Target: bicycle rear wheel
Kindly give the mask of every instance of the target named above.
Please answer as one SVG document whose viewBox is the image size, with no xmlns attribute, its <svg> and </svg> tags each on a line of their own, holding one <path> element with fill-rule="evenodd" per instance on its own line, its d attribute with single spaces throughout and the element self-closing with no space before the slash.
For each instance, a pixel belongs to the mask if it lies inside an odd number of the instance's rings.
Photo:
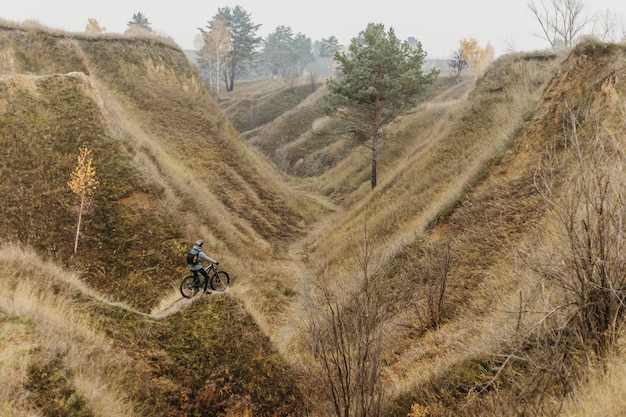
<svg viewBox="0 0 626 417">
<path fill-rule="evenodd" d="M 220 292 L 225 290 L 228 286 L 230 281 L 228 273 L 224 271 L 216 271 L 211 278 L 210 285 L 212 290 Z"/>
<path fill-rule="evenodd" d="M 181 295 L 185 298 L 191 298 L 197 294 L 200 289 L 201 285 L 200 281 L 197 277 L 193 276 L 187 276 L 181 281 L 180 288 Z"/>
</svg>

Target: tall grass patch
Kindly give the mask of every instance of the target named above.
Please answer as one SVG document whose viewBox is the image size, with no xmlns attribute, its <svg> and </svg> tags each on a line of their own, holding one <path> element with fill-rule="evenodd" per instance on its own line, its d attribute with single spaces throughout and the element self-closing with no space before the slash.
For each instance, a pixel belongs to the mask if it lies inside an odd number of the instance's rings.
<svg viewBox="0 0 626 417">
<path fill-rule="evenodd" d="M 76 278 L 53 265 L 44 262 L 34 254 L 12 246 L 3 246 L 0 250 L 0 262 L 4 271 L 0 276 L 1 293 L 0 302 L 0 312 L 3 318 L 3 327 L 8 323 L 22 323 L 22 342 L 15 344 L 16 353 L 20 358 L 20 367 L 12 367 L 18 377 L 11 386 L 12 398 L 11 407 L 20 411 L 35 410 L 44 410 L 52 415 L 103 416 L 134 416 L 131 403 L 120 388 L 128 363 L 120 353 L 113 351 L 102 335 L 93 330 L 95 324 L 78 310 L 75 298 L 79 295 Z M 83 390 L 84 385 L 78 381 L 84 378 L 99 386 L 100 390 Z M 33 259 L 40 261 L 43 268 L 37 269 L 33 267 Z M 104 402 L 109 405 L 103 409 L 97 407 Z M 3 365 L 3 373 L 8 371 Z M 26 392 L 30 393 L 26 402 Z"/>
</svg>

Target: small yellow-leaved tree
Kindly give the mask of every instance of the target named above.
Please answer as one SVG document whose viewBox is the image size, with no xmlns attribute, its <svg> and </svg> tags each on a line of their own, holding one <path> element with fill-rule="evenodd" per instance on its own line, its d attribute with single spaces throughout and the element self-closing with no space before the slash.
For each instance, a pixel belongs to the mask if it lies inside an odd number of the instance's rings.
<svg viewBox="0 0 626 417">
<path fill-rule="evenodd" d="M 105 32 L 105 28 L 101 27 L 97 19 L 93 18 L 89 18 L 85 28 L 85 33 L 92 34 L 104 33 Z"/>
<path fill-rule="evenodd" d="M 484 72 L 489 63 L 494 59 L 494 50 L 491 44 L 488 42 L 484 49 L 480 47 L 477 40 L 473 38 L 459 40 L 460 42 L 461 55 L 474 74 L 476 80 L 484 73 Z"/>
<path fill-rule="evenodd" d="M 70 177 L 70 181 L 67 183 L 71 190 L 77 195 L 79 200 L 78 217 L 74 249 L 74 253 L 77 253 L 78 242 L 83 213 L 89 205 L 96 187 L 99 183 L 96 179 L 96 173 L 91 154 L 91 150 L 87 148 L 81 148 L 77 160 L 76 166 Z"/>
</svg>

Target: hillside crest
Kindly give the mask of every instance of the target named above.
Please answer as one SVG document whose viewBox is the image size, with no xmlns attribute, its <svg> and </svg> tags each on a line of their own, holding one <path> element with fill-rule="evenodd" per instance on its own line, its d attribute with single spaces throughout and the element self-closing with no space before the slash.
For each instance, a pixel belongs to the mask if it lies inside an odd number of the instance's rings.
<svg viewBox="0 0 626 417">
<path fill-rule="evenodd" d="M 441 78 L 421 104 L 388 127 L 377 190 L 369 190 L 368 165 L 361 148 L 337 123 L 314 112 L 325 86 L 302 83 L 294 89 L 267 80 L 244 82 L 218 105 L 182 50 L 160 39 L 75 36 L 44 30 L 0 26 L 0 208 L 5 214 L 0 220 L 0 327 L 7 336 L 0 339 L 0 353 L 14 360 L 0 365 L 0 380 L 7 381 L 7 394 L 0 394 L 0 410 L 13 414 L 27 412 L 86 415 L 331 415 L 330 384 L 322 359 L 338 317 L 356 328 L 369 322 L 368 341 L 376 344 L 386 416 L 501 415 L 521 406 L 515 402 L 535 380 L 522 363 L 506 368 L 508 349 L 536 317 L 522 312 L 522 305 L 535 312 L 536 286 L 544 275 L 532 266 L 551 254 L 545 247 L 559 227 L 543 184 L 551 183 L 550 191 L 566 195 L 576 170 L 568 162 L 572 125 L 580 135 L 580 143 L 614 143 L 623 149 L 626 47 L 585 41 L 566 55 L 549 52 L 510 54 L 497 59 L 478 82 Z M 176 287 L 186 272 L 183 253 L 196 238 L 204 238 L 206 251 L 230 272 L 234 284 L 224 293 L 182 302 Z M 78 254 L 72 251 L 76 222 L 75 197 L 67 185 L 80 147 L 92 150 L 99 184 L 81 232 Z M 566 399 L 554 391 L 558 381 L 545 388 L 551 401 L 541 410 L 550 414 Z M 535 345 L 522 353 L 539 362 L 541 350 Z M 356 330 L 345 339 L 356 346 L 363 334 Z M 528 397 L 525 412 L 537 411 Z M 92 384 L 110 387 L 98 392 Z"/>
</svg>

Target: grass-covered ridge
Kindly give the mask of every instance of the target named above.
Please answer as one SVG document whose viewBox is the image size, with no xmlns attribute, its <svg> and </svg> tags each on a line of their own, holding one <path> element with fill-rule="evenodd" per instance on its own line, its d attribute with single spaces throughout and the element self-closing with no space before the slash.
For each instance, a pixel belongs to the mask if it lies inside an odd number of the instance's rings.
<svg viewBox="0 0 626 417">
<path fill-rule="evenodd" d="M 234 298 L 200 299 L 162 320 L 139 312 L 122 304 L 117 304 L 86 287 L 76 275 L 45 261 L 36 254 L 11 245 L 0 247 L 0 290 L 0 327 L 3 331 L 0 340 L 0 351 L 5 359 L 0 366 L 3 389 L 0 393 L 0 410 L 9 415 L 29 410 L 47 415 L 106 416 L 145 416 L 216 412 L 251 412 L 257 415 L 291 415 L 302 400 L 295 387 L 294 376 Z"/>
<path fill-rule="evenodd" d="M 505 55 L 493 63 L 479 80 L 466 79 L 458 85 L 442 79 L 421 104 L 389 126 L 379 166 L 379 185 L 373 192 L 369 186 L 367 153 L 336 125 L 313 111 L 324 95 L 323 87 L 306 92 L 307 83 L 298 84 L 302 96 L 287 96 L 286 84 L 276 80 L 241 84 L 241 90 L 215 102 L 179 48 L 161 39 L 77 35 L 3 26 L 0 35 L 0 121 L 0 166 L 3 216 L 0 220 L 0 352 L 0 382 L 0 414 L 139 416 L 177 415 L 268 416 L 332 416 L 334 406 L 322 360 L 324 353 L 345 351 L 344 363 L 356 363 L 364 346 L 371 346 L 377 369 L 385 416 L 557 415 L 563 401 L 569 411 L 579 408 L 578 385 L 600 398 L 603 390 L 585 386 L 578 364 L 586 357 L 579 337 L 566 338 L 569 328 L 553 330 L 557 319 L 533 328 L 545 306 L 559 303 L 568 286 L 550 287 L 550 278 L 576 276 L 560 268 L 568 264 L 557 210 L 577 186 L 589 185 L 588 176 L 576 172 L 575 148 L 585 169 L 597 143 L 619 160 L 623 147 L 624 47 L 587 41 L 565 55 L 548 52 Z M 232 287 L 225 293 L 184 301 L 175 288 L 185 271 L 183 256 L 188 243 L 204 237 L 206 250 L 231 273 Z M 80 147 L 92 148 L 99 184 L 85 221 L 77 255 L 72 254 L 75 220 L 75 197 L 66 185 Z M 260 124 L 240 135 L 224 114 L 245 120 L 254 101 Z M 622 195 L 623 171 L 618 163 L 609 173 L 618 177 L 603 189 Z M 610 361 L 610 377 L 620 373 L 619 361 Z M 559 373 L 554 364 L 562 362 L 571 373 Z M 619 214 L 619 205 L 605 206 Z"/>
<path fill-rule="evenodd" d="M 112 296 L 143 308 L 155 303 L 159 296 L 140 296 L 138 284 L 144 280 L 152 284 L 158 292 L 166 291 L 170 284 L 159 276 L 173 275 L 178 266 L 176 260 L 182 241 L 179 225 L 147 187 L 134 168 L 129 154 L 121 144 L 110 136 L 97 102 L 97 93 L 86 77 L 78 73 L 74 75 L 24 76 L 2 80 L 4 110 L 1 115 L 2 159 L 8 162 L 2 165 L 2 209 L 7 214 L 0 221 L 4 242 L 20 242 L 64 264 L 81 270 L 92 286 L 103 290 L 114 289 Z M 67 185 L 81 146 L 93 150 L 99 184 L 92 206 L 85 218 L 79 243 L 80 251 L 74 256 L 72 243 L 76 225 L 75 197 Z M 127 201 L 142 193 L 146 195 L 145 204 L 134 204 L 128 207 Z M 156 240 L 161 243 L 158 251 L 145 243 Z"/>
<path fill-rule="evenodd" d="M 290 412 L 300 402 L 289 371 L 240 301 L 230 298 L 201 301 L 168 318 L 147 318 L 150 311 L 175 305 L 180 298 L 176 287 L 187 271 L 184 256 L 189 244 L 199 237 L 205 239 L 205 249 L 231 273 L 234 294 L 252 278 L 247 272 L 260 256 L 280 256 L 288 241 L 298 235 L 310 214 L 300 211 L 268 165 L 244 145 L 208 94 L 202 80 L 177 47 L 161 40 L 79 36 L 73 37 L 39 28 L 0 27 L 0 56 L 8 58 L 0 65 L 0 189 L 2 194 L 0 232 L 3 255 L 1 325 L 16 335 L 2 340 L 2 346 L 25 365 L 16 371 L 9 362 L 1 371 L 3 382 L 17 371 L 20 376 L 0 400 L 0 408 L 10 414 L 31 410 L 58 415 L 170 415 L 221 409 L 267 415 Z M 82 147 L 91 149 L 98 182 L 90 208 L 84 214 L 77 255 L 72 252 L 76 224 L 75 197 L 67 184 Z M 56 275 L 81 281 L 67 295 Z M 48 341 L 47 334 L 66 335 L 64 341 Z M 210 392 L 206 384 L 211 380 L 222 381 Z M 79 355 L 96 363 L 90 366 L 76 359 Z M 67 352 L 67 344 L 77 345 L 76 353 Z M 25 342 L 12 349 L 16 337 Z M 110 386 L 109 390 L 98 389 L 99 384 Z M 194 371 L 181 367 L 193 363 Z M 30 312 L 37 305 L 44 310 Z M 31 394 L 33 401 L 21 400 Z"/>
<path fill-rule="evenodd" d="M 231 252 L 247 257 L 283 246 L 282 240 L 298 233 L 304 219 L 260 159 L 246 148 L 207 93 L 206 88 L 180 50 L 154 40 L 112 39 L 69 39 L 44 31 L 17 31 L 5 29 L 2 34 L 3 55 L 17 57 L 6 71 L 27 74 L 3 78 L 0 112 L 3 151 L 3 190 L 6 215 L 2 220 L 2 235 L 5 240 L 26 244 L 84 272 L 90 284 L 140 308 L 149 309 L 179 280 L 185 268 L 181 255 L 188 243 L 203 236 L 216 257 L 227 257 Z M 86 215 L 77 257 L 70 250 L 76 217 L 72 210 L 74 197 L 66 184 L 80 147 L 92 148 L 99 185 L 91 209 Z M 70 44 L 72 48 L 31 48 L 30 44 L 43 45 Z M 147 296 L 140 291 L 147 283 L 155 288 Z M 42 66 L 39 62 L 55 62 L 54 74 L 48 74 L 51 66 Z M 56 225 L 55 233 L 50 233 L 50 224 Z"/>
</svg>

